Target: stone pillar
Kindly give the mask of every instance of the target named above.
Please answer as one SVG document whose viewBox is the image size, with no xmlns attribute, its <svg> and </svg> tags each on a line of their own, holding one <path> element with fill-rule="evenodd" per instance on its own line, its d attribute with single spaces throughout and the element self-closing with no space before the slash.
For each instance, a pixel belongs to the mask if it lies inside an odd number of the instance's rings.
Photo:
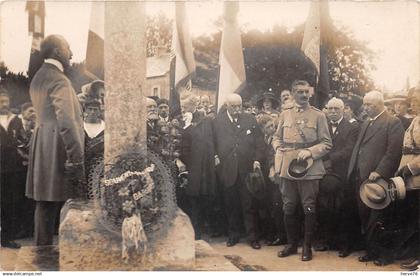
<svg viewBox="0 0 420 276">
<path fill-rule="evenodd" d="M 146 150 L 146 114 L 144 94 L 143 90 L 145 86 L 146 64 L 145 7 L 145 3 L 138 1 L 107 1 L 105 5 L 105 85 L 106 89 L 105 102 L 105 120 L 106 124 L 105 139 L 105 164 L 109 163 L 114 157 L 128 149 L 137 150 Z"/>
<path fill-rule="evenodd" d="M 161 269 L 191 269 L 195 263 L 194 231 L 188 217 L 179 209 L 173 220 L 165 222 L 168 227 L 166 234 L 158 239 L 155 244 L 148 244 L 147 254 L 135 254 L 126 261 L 122 259 L 123 228 L 115 223 L 123 219 L 121 199 L 113 186 L 106 188 L 104 184 L 101 188 L 101 209 L 92 203 L 68 201 L 63 208 L 61 214 L 59 250 L 60 250 L 60 270 L 138 270 Z M 135 1 L 110 1 L 105 3 L 105 31 L 104 44 L 105 99 L 105 179 L 107 175 L 107 165 L 116 161 L 116 157 L 127 152 L 146 151 L 146 106 L 144 94 L 146 66 L 145 17 L 145 2 Z"/>
</svg>

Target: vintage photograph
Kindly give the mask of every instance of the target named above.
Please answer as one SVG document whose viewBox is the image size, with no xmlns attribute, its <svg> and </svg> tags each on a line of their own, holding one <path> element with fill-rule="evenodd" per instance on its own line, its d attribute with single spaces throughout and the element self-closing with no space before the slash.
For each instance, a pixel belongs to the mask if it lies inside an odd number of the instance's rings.
<svg viewBox="0 0 420 276">
<path fill-rule="evenodd" d="M 309 273 L 319 271 L 397 272 L 420 271 L 420 2 L 415 0 L 396 1 L 292 0 L 258 1 L 108 1 L 0 0 L 0 163 L 1 225 L 0 270 L 4 272 L 121 271 L 280 271 Z"/>
</svg>

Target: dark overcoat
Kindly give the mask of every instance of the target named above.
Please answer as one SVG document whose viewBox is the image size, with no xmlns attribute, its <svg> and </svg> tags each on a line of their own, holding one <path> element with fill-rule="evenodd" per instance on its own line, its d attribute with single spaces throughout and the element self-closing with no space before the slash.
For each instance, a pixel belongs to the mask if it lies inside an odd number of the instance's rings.
<svg viewBox="0 0 420 276">
<path fill-rule="evenodd" d="M 373 122 L 367 121 L 362 124 L 359 135 L 350 160 L 347 177 L 349 180 L 351 175 L 354 170 L 359 170 L 360 181 L 362 182 L 368 178 L 371 172 L 375 171 L 380 174 L 382 178 L 387 179 L 393 177 L 398 167 L 401 158 L 404 133 L 404 129 L 400 120 L 385 111 L 375 120 Z"/>
<path fill-rule="evenodd" d="M 353 149 L 356 143 L 359 131 L 359 127 L 357 123 L 351 123 L 343 118 L 337 127 L 336 131 L 333 134 L 331 124 L 329 124 L 329 127 L 333 145 L 327 157 L 331 162 L 332 172 L 339 177 L 342 182 L 346 182 L 348 168 Z"/>
<path fill-rule="evenodd" d="M 261 130 L 257 123 L 256 119 L 251 115 L 242 113 L 239 117 L 237 125 L 228 118 L 227 110 L 219 113 L 213 122 L 214 137 L 216 153 L 220 160 L 220 177 L 222 182 L 225 187 L 230 187 L 234 185 L 238 176 L 242 179 L 245 179 L 246 175 L 253 171 L 253 162 L 256 161 L 262 162 L 264 158 L 265 146 L 263 135 Z"/>
<path fill-rule="evenodd" d="M 25 171 L 23 164 L 23 158 L 19 155 L 18 151 L 18 147 L 22 145 L 24 140 L 24 130 L 21 119 L 15 115 L 10 115 L 14 117 L 11 119 L 7 129 L 5 129 L 0 124 L 0 173 L 8 173 L 21 171 Z"/>
<path fill-rule="evenodd" d="M 215 152 L 213 140 L 212 123 L 211 118 L 196 119 L 197 116 L 193 116 L 192 124 L 183 131 L 181 142 L 181 159 L 185 164 L 189 173 L 188 176 L 188 184 L 186 188 L 186 194 L 192 196 L 197 196 L 204 195 L 211 196 L 216 194 L 215 165 Z"/>
<path fill-rule="evenodd" d="M 73 163 L 79 163 L 84 161 L 84 134 L 81 108 L 78 99 L 69 79 L 58 68 L 51 64 L 44 63 L 34 76 L 30 86 L 30 96 L 37 115 L 36 125 L 34 130 L 30 153 L 26 189 L 26 196 L 37 201 L 66 201 L 70 196 L 69 191 L 73 190 L 69 188 L 70 183 L 65 176 L 65 164 L 66 160 Z"/>
</svg>

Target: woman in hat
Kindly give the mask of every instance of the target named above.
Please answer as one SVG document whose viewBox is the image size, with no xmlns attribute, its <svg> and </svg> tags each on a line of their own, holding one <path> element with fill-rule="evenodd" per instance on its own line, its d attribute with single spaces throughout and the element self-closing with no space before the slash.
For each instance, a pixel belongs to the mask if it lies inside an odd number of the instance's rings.
<svg viewBox="0 0 420 276">
<path fill-rule="evenodd" d="M 275 95 L 271 92 L 264 92 L 257 102 L 257 107 L 259 108 L 260 112 L 259 114 L 266 114 L 271 116 L 274 118 L 278 118 L 279 112 L 275 109 L 277 109 L 279 105 L 279 101 Z"/>
<path fill-rule="evenodd" d="M 420 225 L 420 148 L 420 87 L 418 86 L 411 96 L 411 108 L 418 115 L 414 118 L 406 132 L 404 137 L 403 154 L 397 175 L 401 176 L 404 180 L 408 193 L 415 196 L 416 198 L 412 204 L 416 206 L 417 218 L 417 231 L 419 231 Z M 401 269 L 416 270 L 420 264 L 420 244 L 417 245 L 417 257 L 401 264 Z M 419 235 L 419 242 L 420 240 L 420 233 Z"/>
</svg>

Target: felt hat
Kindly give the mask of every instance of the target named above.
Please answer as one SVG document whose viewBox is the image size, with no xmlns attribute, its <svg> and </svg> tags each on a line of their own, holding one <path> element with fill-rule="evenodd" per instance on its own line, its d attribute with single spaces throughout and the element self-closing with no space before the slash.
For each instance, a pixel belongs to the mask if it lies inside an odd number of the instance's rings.
<svg viewBox="0 0 420 276">
<path fill-rule="evenodd" d="M 313 159 L 311 158 L 309 158 L 305 160 L 299 160 L 296 158 L 290 162 L 288 170 L 288 174 L 290 177 L 297 178 L 301 178 L 305 176 L 309 169 L 313 164 Z"/>
</svg>

